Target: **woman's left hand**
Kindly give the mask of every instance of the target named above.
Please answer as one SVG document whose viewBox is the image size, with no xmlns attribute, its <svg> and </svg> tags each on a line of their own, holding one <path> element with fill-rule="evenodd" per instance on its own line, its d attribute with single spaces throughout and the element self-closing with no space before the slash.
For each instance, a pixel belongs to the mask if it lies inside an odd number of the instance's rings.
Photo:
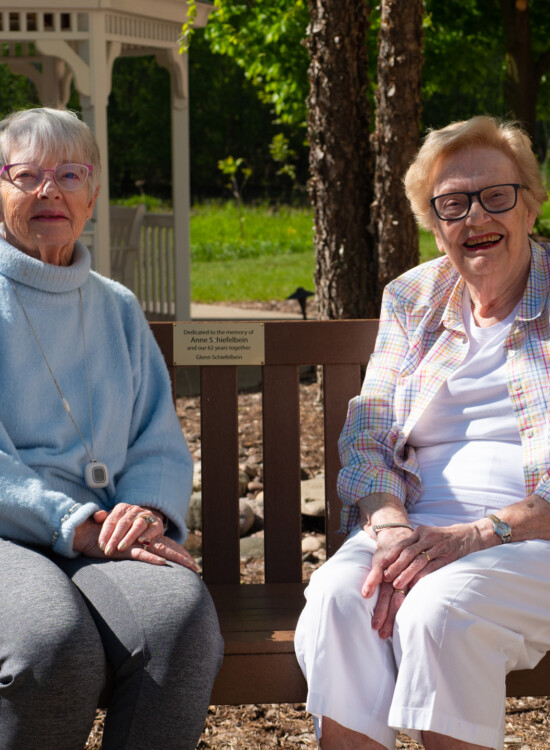
<svg viewBox="0 0 550 750">
<path fill-rule="evenodd" d="M 479 530 L 474 523 L 466 523 L 443 527 L 435 527 L 421 526 L 411 535 L 400 541 L 393 550 L 393 559 L 384 570 L 384 581 L 392 584 L 395 589 L 409 589 L 422 578 L 428 574 L 446 565 L 471 553 L 483 549 L 482 539 Z"/>
<path fill-rule="evenodd" d="M 111 556 L 117 551 L 123 552 L 137 542 L 150 541 L 164 534 L 164 518 L 158 510 L 140 506 L 123 503 L 119 503 L 105 517 L 98 540 L 98 545 L 106 556 Z"/>
</svg>

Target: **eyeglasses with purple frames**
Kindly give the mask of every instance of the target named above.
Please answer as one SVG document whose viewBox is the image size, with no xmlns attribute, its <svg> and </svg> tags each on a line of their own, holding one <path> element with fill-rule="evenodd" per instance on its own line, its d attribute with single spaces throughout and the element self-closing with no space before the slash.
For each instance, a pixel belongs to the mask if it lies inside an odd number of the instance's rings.
<svg viewBox="0 0 550 750">
<path fill-rule="evenodd" d="M 46 178 L 46 173 L 51 172 L 55 183 L 61 189 L 65 191 L 75 191 L 84 186 L 93 169 L 92 165 L 73 163 L 62 164 L 53 169 L 45 169 L 38 165 L 30 163 L 16 163 L 3 166 L 0 172 L 0 177 L 4 177 L 16 187 L 25 192 L 32 192 L 43 183 Z"/>
</svg>

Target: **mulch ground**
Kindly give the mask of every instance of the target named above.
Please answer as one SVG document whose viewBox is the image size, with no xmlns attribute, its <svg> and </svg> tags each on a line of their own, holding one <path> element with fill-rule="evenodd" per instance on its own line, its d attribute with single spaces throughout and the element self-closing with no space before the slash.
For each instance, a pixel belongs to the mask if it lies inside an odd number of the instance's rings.
<svg viewBox="0 0 550 750">
<path fill-rule="evenodd" d="M 283 748 L 287 750 L 316 747 L 312 723 L 303 704 L 216 706 L 210 707 L 198 750 L 267 750 L 271 748 Z M 505 749 L 510 750 L 550 750 L 550 698 L 528 698 L 507 700 Z M 312 377 L 301 384 L 302 469 L 305 476 L 313 477 L 321 471 L 323 466 L 323 426 L 317 386 Z M 239 431 L 241 439 L 241 464 L 258 466 L 258 478 L 261 479 L 262 450 L 261 421 L 261 394 L 254 392 L 239 395 Z M 200 460 L 200 427 L 198 398 L 189 398 L 178 402 L 178 410 L 191 451 L 195 459 Z M 244 583 L 262 581 L 263 565 L 262 559 L 242 559 L 241 564 Z M 103 713 L 98 711 L 98 716 L 84 750 L 100 750 Z M 296 303 L 247 303 L 247 307 L 294 312 Z M 400 733 L 396 747 L 418 750 L 421 746 Z M 306 581 L 312 571 L 321 564 L 322 559 L 309 558 L 304 564 L 304 577 Z M 304 534 L 315 535 L 320 531 L 305 524 Z"/>
</svg>

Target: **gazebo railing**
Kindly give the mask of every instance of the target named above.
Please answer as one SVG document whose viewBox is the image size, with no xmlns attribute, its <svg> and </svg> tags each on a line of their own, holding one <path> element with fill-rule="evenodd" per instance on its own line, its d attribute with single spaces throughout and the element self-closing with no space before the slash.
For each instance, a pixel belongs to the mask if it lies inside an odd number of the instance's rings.
<svg viewBox="0 0 550 750">
<path fill-rule="evenodd" d="M 146 213 L 142 219 L 141 240 L 138 257 L 135 292 L 140 300 L 144 311 L 150 319 L 175 319 L 174 264 L 174 220 L 172 214 L 166 214 Z"/>
</svg>

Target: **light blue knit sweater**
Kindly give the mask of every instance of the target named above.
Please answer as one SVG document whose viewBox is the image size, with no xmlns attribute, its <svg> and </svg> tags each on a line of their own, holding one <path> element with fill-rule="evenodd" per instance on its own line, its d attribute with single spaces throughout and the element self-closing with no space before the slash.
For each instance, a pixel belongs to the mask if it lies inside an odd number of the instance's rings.
<svg viewBox="0 0 550 750">
<path fill-rule="evenodd" d="M 192 463 L 172 403 L 169 379 L 162 357 L 135 296 L 124 287 L 90 271 L 90 252 L 78 242 L 69 268 L 45 264 L 26 255 L 0 239 L 0 537 L 51 547 L 59 554 L 70 557 L 75 555 L 72 549 L 75 528 L 99 508 L 109 510 L 120 501 L 158 508 L 171 520 L 172 537 L 181 542 L 186 536 L 185 522 L 192 482 Z M 88 489 L 83 478 L 89 457 L 63 405 L 9 278 L 13 280 L 35 328 L 50 365 L 87 444 L 92 447 L 79 295 L 81 288 L 84 308 L 87 354 L 94 428 L 95 456 L 109 467 L 110 484 L 104 489 Z"/>
</svg>

